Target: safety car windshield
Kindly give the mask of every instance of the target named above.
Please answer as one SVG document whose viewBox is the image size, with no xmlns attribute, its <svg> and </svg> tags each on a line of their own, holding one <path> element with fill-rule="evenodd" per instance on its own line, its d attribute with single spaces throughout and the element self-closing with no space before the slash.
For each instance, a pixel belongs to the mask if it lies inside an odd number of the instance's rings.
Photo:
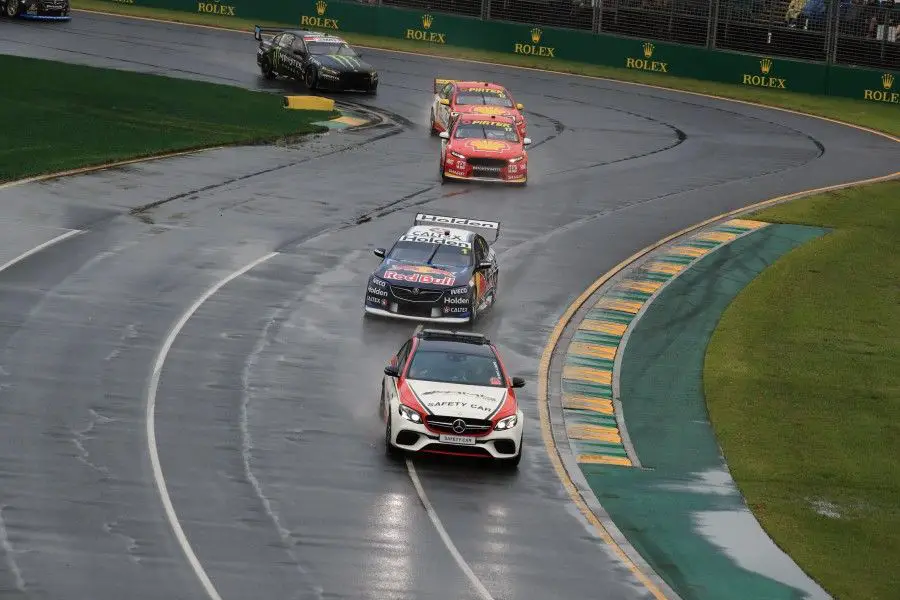
<svg viewBox="0 0 900 600">
<path fill-rule="evenodd" d="M 457 93 L 456 100 L 456 105 L 485 105 L 512 108 L 513 104 L 509 97 L 501 91 L 480 91 L 461 91 Z"/>
<path fill-rule="evenodd" d="M 466 267 L 472 265 L 472 257 L 471 248 L 451 245 L 417 242 L 407 242 L 401 241 L 394 246 L 386 258 L 405 263 L 450 267 Z"/>
<path fill-rule="evenodd" d="M 461 123 L 457 128 L 454 135 L 455 139 L 479 139 L 500 140 L 512 142 L 519 142 L 518 132 L 511 125 L 503 123 L 492 123 L 488 124 L 476 123 Z"/>
<path fill-rule="evenodd" d="M 331 42 L 312 41 L 307 43 L 310 54 L 317 55 L 332 55 L 352 57 L 356 57 L 357 55 L 354 50 L 344 43 Z"/>
<path fill-rule="evenodd" d="M 408 379 L 494 387 L 504 387 L 502 375 L 499 365 L 494 357 L 456 352 L 419 349 L 413 356 L 407 375 Z"/>
</svg>

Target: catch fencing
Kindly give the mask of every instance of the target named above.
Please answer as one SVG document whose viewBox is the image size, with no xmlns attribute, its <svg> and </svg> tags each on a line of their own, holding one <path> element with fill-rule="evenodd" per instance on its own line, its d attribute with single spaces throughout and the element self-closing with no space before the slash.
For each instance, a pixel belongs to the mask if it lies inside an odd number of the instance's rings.
<svg viewBox="0 0 900 600">
<path fill-rule="evenodd" d="M 636 70 L 662 77 L 685 77 L 788 92 L 842 96 L 900 107 L 900 0 L 128 0 L 127 4 L 251 20 L 370 37 L 358 39 L 376 46 L 384 39 L 410 50 L 435 45 L 473 49 L 500 55 L 513 55 L 533 66 L 550 66 L 554 62 L 565 61 Z M 109 0 L 121 6 L 125 0 Z"/>
</svg>

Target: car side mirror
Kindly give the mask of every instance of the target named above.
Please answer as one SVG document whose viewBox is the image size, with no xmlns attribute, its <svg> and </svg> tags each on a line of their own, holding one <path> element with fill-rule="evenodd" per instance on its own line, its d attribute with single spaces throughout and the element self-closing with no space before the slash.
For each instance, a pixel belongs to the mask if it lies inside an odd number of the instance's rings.
<svg viewBox="0 0 900 600">
<path fill-rule="evenodd" d="M 520 103 L 518 103 L 517 102 L 516 107 L 518 110 L 522 110 L 524 109 L 524 105 Z"/>
<path fill-rule="evenodd" d="M 446 106 L 448 106 L 451 104 L 450 103 L 449 99 L 444 98 L 440 98 L 442 99 L 439 99 L 439 104 Z"/>
<path fill-rule="evenodd" d="M 385 257 L 386 251 L 384 248 L 378 248 L 374 250 L 374 255 L 378 257 L 383 258 Z"/>
<path fill-rule="evenodd" d="M 384 374 L 393 377 L 399 377 L 399 370 L 397 366 L 389 365 L 384 368 Z M 524 380 L 523 383 L 524 386 Z"/>
<path fill-rule="evenodd" d="M 520 377 L 513 377 L 512 380 L 512 387 L 515 388 L 522 388 L 524 387 L 526 383 L 524 378 Z"/>
<path fill-rule="evenodd" d="M 442 139 L 448 140 L 450 136 L 449 133 L 449 132 L 444 131 L 439 133 L 439 137 Z"/>
<path fill-rule="evenodd" d="M 523 141 L 524 145 L 529 146 L 527 145 L 531 145 L 532 141 L 530 138 L 526 137 Z"/>
<path fill-rule="evenodd" d="M 489 269 L 493 267 L 493 263 L 490 261 L 481 261 L 477 267 L 477 270 L 480 270 Z"/>
</svg>

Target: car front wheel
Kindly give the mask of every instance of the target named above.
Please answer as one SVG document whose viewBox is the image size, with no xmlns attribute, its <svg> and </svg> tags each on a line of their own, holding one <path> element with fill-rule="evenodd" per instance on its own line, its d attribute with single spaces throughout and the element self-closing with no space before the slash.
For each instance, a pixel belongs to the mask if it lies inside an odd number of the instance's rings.
<svg viewBox="0 0 900 600">
<path fill-rule="evenodd" d="M 310 67 L 306 72 L 305 77 L 305 81 L 307 88 L 311 91 L 316 89 L 317 83 L 317 73 L 315 68 Z"/>
<path fill-rule="evenodd" d="M 394 446 L 391 441 L 392 435 L 392 418 L 389 413 L 386 420 L 385 433 L 385 451 L 387 456 L 391 459 L 395 459 L 399 457 L 400 453 L 399 449 Z M 390 413 L 389 408 L 388 411 Z"/>
<path fill-rule="evenodd" d="M 513 470 L 517 469 L 520 463 L 522 457 L 523 449 L 520 442 L 519 451 L 515 457 L 506 459 L 500 459 L 501 465 L 504 468 L 508 469 Z"/>
</svg>

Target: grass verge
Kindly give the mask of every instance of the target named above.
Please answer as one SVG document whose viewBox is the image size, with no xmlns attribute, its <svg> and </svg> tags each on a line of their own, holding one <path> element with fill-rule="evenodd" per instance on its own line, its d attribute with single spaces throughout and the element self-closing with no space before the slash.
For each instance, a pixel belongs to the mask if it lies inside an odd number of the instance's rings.
<svg viewBox="0 0 900 600">
<path fill-rule="evenodd" d="M 704 377 L 709 412 L 732 473 L 753 512 L 773 539 L 836 598 L 896 599 L 900 558 L 900 337 L 897 332 L 900 314 L 900 182 L 893 181 L 814 196 L 765 210 L 751 217 L 767 221 L 829 227 L 834 231 L 782 257 L 745 288 L 725 312 L 708 347 Z"/>
<path fill-rule="evenodd" d="M 342 36 L 353 44 L 375 48 L 413 52 L 419 54 L 483 61 L 498 64 L 532 68 L 653 85 L 678 90 L 707 94 L 779 107 L 826 117 L 900 136 L 900 126 L 896 106 L 858 100 L 784 92 L 646 73 L 623 69 L 566 61 L 553 61 L 553 69 L 548 69 L 546 60 L 496 52 L 482 51 L 458 47 L 426 45 L 412 41 L 377 37 L 346 32 L 342 32 Z M 257 22 L 239 18 L 144 7 L 131 4 L 124 5 L 100 0 L 72 0 L 72 8 L 216 27 L 251 32 L 254 24 L 270 27 L 297 27 L 296 23 Z"/>
<path fill-rule="evenodd" d="M 129 72 L 71 65 L 50 61 L 0 55 L 0 71 L 3 75 L 3 84 L 0 88 L 0 104 L 3 108 L 3 125 L 0 129 L 0 182 L 41 174 L 176 151 L 231 144 L 260 142 L 284 136 L 317 132 L 326 129 L 311 123 L 336 117 L 339 113 L 284 110 L 280 96 L 267 93 L 246 91 L 235 87 Z"/>
</svg>

